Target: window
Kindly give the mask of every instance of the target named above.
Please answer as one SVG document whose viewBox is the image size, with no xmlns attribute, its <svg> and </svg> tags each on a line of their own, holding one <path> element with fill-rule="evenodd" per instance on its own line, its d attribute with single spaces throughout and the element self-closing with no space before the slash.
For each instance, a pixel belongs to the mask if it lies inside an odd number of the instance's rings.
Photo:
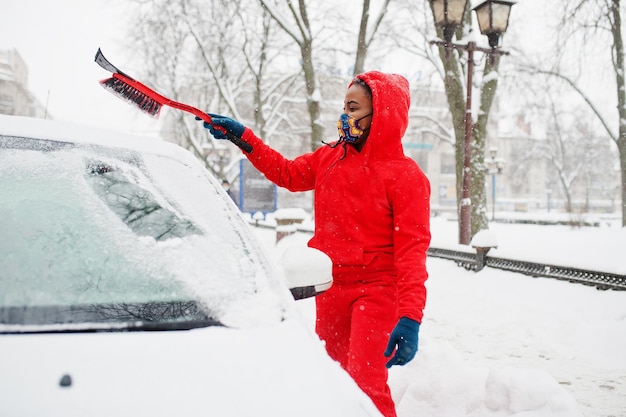
<svg viewBox="0 0 626 417">
<path fill-rule="evenodd" d="M 455 168 L 456 165 L 454 155 L 452 154 L 442 154 L 441 157 L 440 173 L 443 174 L 455 174 L 456 171 Z"/>
</svg>

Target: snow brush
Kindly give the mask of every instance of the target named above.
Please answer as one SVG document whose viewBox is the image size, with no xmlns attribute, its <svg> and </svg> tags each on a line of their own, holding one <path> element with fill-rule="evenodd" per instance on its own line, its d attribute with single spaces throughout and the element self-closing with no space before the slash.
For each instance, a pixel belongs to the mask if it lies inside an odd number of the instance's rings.
<svg viewBox="0 0 626 417">
<path fill-rule="evenodd" d="M 185 111 L 210 124 L 212 124 L 212 119 L 207 113 L 189 105 L 172 100 L 160 94 L 121 71 L 106 59 L 99 48 L 95 57 L 95 62 L 99 64 L 104 69 L 112 73 L 112 77 L 100 81 L 100 84 L 106 89 L 153 118 L 158 118 L 160 113 L 161 108 L 165 105 L 177 109 Z M 227 131 L 222 126 L 213 126 L 224 133 L 230 141 L 248 153 L 252 152 L 252 146 L 238 137 Z"/>
</svg>

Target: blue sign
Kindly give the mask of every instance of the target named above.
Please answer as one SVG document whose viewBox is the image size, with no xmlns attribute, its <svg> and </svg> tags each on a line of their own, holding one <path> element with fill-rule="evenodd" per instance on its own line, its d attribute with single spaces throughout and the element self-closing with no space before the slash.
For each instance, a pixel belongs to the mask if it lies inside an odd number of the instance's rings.
<svg viewBox="0 0 626 417">
<path fill-rule="evenodd" d="M 277 189 L 276 185 L 266 179 L 264 175 L 253 166 L 246 158 L 240 159 L 240 172 L 239 179 L 240 183 L 239 192 L 239 207 L 242 212 L 254 213 L 257 212 L 267 213 L 276 211 L 277 205 Z"/>
</svg>

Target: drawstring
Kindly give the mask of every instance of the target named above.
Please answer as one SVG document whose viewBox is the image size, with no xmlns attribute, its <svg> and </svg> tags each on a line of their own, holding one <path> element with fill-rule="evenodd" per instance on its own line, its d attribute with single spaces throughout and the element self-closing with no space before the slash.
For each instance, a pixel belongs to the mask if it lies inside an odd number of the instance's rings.
<svg viewBox="0 0 626 417">
<path fill-rule="evenodd" d="M 343 154 L 339 160 L 343 160 L 347 155 L 347 143 L 343 137 L 342 136 L 339 140 L 334 143 L 328 143 L 322 140 L 323 144 L 328 146 L 333 149 L 340 145 L 342 145 L 343 149 Z"/>
</svg>

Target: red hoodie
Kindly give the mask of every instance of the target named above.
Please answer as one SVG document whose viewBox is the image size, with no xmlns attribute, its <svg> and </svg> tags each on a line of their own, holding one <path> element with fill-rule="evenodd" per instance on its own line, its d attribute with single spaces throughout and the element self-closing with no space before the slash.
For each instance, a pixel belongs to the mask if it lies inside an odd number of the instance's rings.
<svg viewBox="0 0 626 417">
<path fill-rule="evenodd" d="M 323 146 L 313 152 L 288 160 L 265 144 L 249 129 L 245 129 L 242 139 L 252 145 L 253 151 L 246 156 L 269 180 L 291 191 L 314 190 L 315 233 L 308 245 L 326 253 L 333 260 L 333 277 L 336 282 L 347 282 L 373 278 L 382 273 L 396 277 L 399 299 L 399 315 L 421 322 L 426 299 L 426 252 L 430 242 L 430 183 L 416 162 L 404 155 L 401 140 L 407 128 L 410 102 L 409 83 L 403 76 L 372 71 L 358 75 L 372 90 L 373 115 L 368 138 L 360 152 L 350 145 L 337 147 Z"/>
</svg>

